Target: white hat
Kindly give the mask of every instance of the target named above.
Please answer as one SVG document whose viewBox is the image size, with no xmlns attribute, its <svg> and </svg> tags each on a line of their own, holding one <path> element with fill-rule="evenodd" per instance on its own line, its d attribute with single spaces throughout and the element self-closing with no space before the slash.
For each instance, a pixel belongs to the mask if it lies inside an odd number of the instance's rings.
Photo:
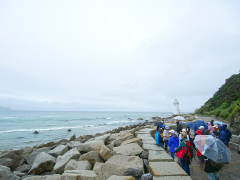
<svg viewBox="0 0 240 180">
<path fill-rule="evenodd" d="M 174 130 L 170 130 L 169 132 L 175 134 L 175 131 Z"/>
<path fill-rule="evenodd" d="M 204 126 L 200 126 L 199 129 L 205 129 L 205 127 Z"/>
<path fill-rule="evenodd" d="M 182 129 L 182 132 L 186 132 L 186 129 Z"/>
<path fill-rule="evenodd" d="M 169 129 L 169 127 L 167 126 L 165 126 L 165 129 Z"/>
</svg>

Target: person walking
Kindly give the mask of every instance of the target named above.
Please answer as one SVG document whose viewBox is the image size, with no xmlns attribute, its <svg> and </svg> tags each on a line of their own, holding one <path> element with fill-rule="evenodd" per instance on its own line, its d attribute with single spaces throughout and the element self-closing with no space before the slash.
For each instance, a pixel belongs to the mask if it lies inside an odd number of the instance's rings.
<svg viewBox="0 0 240 180">
<path fill-rule="evenodd" d="M 165 151 L 168 152 L 168 140 L 170 139 L 170 135 L 168 131 L 169 131 L 169 127 L 167 126 L 166 126 L 164 131 L 163 132 L 163 138 L 165 146 Z"/>
<path fill-rule="evenodd" d="M 170 147 L 171 158 L 172 156 L 173 160 L 174 162 L 175 152 L 175 148 L 179 146 L 179 139 L 177 135 L 176 135 L 174 130 L 170 130 L 169 133 L 170 131 L 170 138 L 168 142 L 168 146 Z"/>
<path fill-rule="evenodd" d="M 175 152 L 177 152 L 181 150 L 182 148 L 186 146 L 187 136 L 188 135 L 184 132 L 182 132 L 181 135 L 181 141 L 180 145 L 176 148 L 175 147 Z M 180 158 L 181 166 L 182 164 L 182 168 L 190 177 L 190 173 L 189 164 L 185 161 L 182 159 L 184 158 Z"/>
</svg>

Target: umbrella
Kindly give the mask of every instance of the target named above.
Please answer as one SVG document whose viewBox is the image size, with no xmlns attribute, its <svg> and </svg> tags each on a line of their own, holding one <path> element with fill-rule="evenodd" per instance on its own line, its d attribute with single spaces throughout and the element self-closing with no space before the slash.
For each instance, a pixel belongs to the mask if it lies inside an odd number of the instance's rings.
<svg viewBox="0 0 240 180">
<path fill-rule="evenodd" d="M 172 119 L 182 120 L 185 120 L 185 118 L 181 116 L 177 116 Z"/>
<path fill-rule="evenodd" d="M 223 125 L 223 123 L 219 121 L 214 121 L 214 124 L 218 124 Z"/>
<path fill-rule="evenodd" d="M 216 138 L 211 135 L 197 135 L 195 138 L 194 143 L 199 151 L 201 152 L 201 154 L 214 161 L 217 163 L 225 163 L 230 162 L 231 158 L 231 152 L 222 141 Z"/>
<path fill-rule="evenodd" d="M 187 125 L 186 126 L 191 128 L 196 131 L 197 129 L 198 131 L 198 127 L 196 126 L 197 125 L 191 122 L 187 122 L 183 124 Z"/>
<path fill-rule="evenodd" d="M 154 125 L 157 126 L 163 125 L 163 122 L 159 121 L 157 123 L 156 121 Z"/>
<path fill-rule="evenodd" d="M 199 129 L 200 126 L 204 126 L 205 129 L 208 129 L 208 127 L 203 121 L 199 120 L 197 120 L 196 122 L 195 120 L 195 124 Z"/>
</svg>

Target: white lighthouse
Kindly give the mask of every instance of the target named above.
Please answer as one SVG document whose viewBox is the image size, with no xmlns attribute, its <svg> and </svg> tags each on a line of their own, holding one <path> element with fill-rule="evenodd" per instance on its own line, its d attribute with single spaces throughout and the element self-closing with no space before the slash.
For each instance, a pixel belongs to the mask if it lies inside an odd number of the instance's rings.
<svg viewBox="0 0 240 180">
<path fill-rule="evenodd" d="M 179 107 L 179 103 L 176 98 L 175 100 L 174 98 L 174 103 L 173 101 L 174 107 L 174 113 L 172 114 L 176 115 L 180 115 Z"/>
</svg>

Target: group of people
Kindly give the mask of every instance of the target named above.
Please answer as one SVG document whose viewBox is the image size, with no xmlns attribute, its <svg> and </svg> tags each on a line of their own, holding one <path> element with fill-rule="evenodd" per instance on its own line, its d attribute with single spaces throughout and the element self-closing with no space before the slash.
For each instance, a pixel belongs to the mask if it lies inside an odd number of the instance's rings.
<svg viewBox="0 0 240 180">
<path fill-rule="evenodd" d="M 176 123 L 177 127 L 176 126 L 176 131 L 172 130 L 169 130 L 169 127 L 167 126 L 162 125 L 157 127 L 157 130 L 155 136 L 155 140 L 157 145 L 165 149 L 166 152 L 170 152 L 174 162 L 175 154 L 179 151 L 180 151 L 184 146 L 185 148 L 188 141 L 192 148 L 196 150 L 196 156 L 197 154 L 199 160 L 198 163 L 201 164 L 205 163 L 205 167 L 204 170 L 207 174 L 208 179 L 213 180 L 219 179 L 218 169 L 212 166 L 209 159 L 202 155 L 200 151 L 195 147 L 194 141 L 195 137 L 199 135 L 211 135 L 219 139 L 228 147 L 230 146 L 228 144 L 232 135 L 226 124 L 218 124 L 214 125 L 214 120 L 211 120 L 213 121 L 207 123 L 208 129 L 205 129 L 204 124 L 204 126 L 200 126 L 198 130 L 195 131 L 195 130 L 189 127 L 186 128 L 186 129 L 182 127 L 182 123 L 178 120 Z M 179 161 L 184 171 L 190 176 L 190 174 L 189 163 L 183 160 L 183 158 L 179 158 Z M 168 151 L 168 147 L 169 145 L 169 149 Z"/>
</svg>

